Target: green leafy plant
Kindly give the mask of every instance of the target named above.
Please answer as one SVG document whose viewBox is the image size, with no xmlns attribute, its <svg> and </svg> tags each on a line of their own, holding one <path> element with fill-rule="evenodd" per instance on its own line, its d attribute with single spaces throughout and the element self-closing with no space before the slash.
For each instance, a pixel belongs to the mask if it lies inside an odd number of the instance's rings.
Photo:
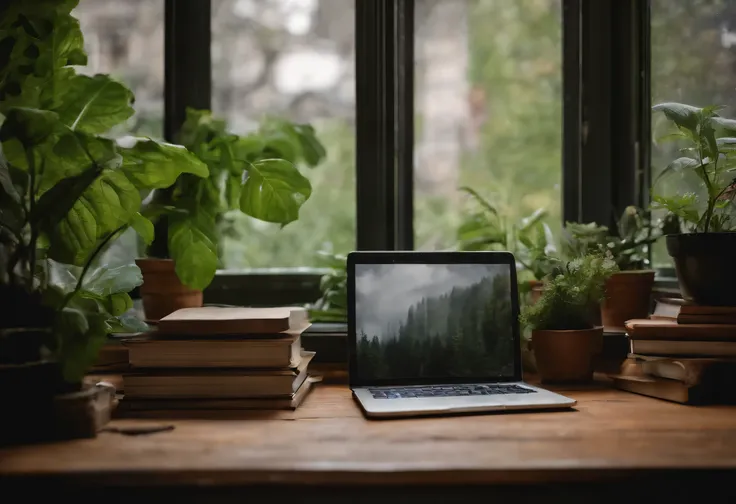
<svg viewBox="0 0 736 504">
<path fill-rule="evenodd" d="M 583 256 L 570 261 L 549 276 L 540 299 L 534 304 L 525 307 L 520 318 L 521 322 L 524 326 L 533 330 L 576 330 L 594 328 L 599 306 L 605 296 L 605 284 L 607 279 L 619 269 L 615 262 L 610 256 L 597 253 Z"/>
<path fill-rule="evenodd" d="M 648 213 L 634 206 L 630 206 L 625 209 L 616 226 L 617 234 L 611 234 L 608 227 L 599 225 L 595 223 L 579 223 L 567 222 L 562 232 L 561 249 L 564 256 L 570 259 L 596 252 L 609 252 L 621 270 L 632 270 L 643 269 L 649 266 L 649 247 L 662 236 L 663 228 L 661 224 L 653 224 Z"/>
<path fill-rule="evenodd" d="M 552 233 L 543 219 L 548 215 L 544 209 L 538 209 L 531 215 L 516 223 L 509 223 L 492 204 L 471 188 L 462 186 L 461 190 L 469 195 L 478 208 L 465 218 L 458 231 L 458 249 L 465 251 L 492 251 L 499 250 L 512 252 L 516 258 L 519 274 L 519 281 L 528 286 L 524 273 L 528 272 L 535 280 L 541 280 L 552 271 L 557 262 L 553 255 L 555 248 L 552 243 Z"/>
<path fill-rule="evenodd" d="M 319 300 L 310 307 L 310 317 L 313 321 L 324 322 L 347 322 L 347 259 L 345 255 L 319 251 L 320 263 L 331 270 L 323 275 L 320 281 L 320 288 L 322 295 Z"/>
<path fill-rule="evenodd" d="M 0 363 L 49 358 L 58 361 L 66 381 L 78 381 L 92 362 L 109 332 L 145 328 L 140 322 L 126 314 L 133 304 L 127 293 L 142 282 L 140 272 L 134 264 L 111 269 L 97 263 L 101 252 L 124 231 L 132 226 L 147 242 L 153 238 L 153 224 L 140 214 L 141 197 L 152 189 L 170 186 L 182 172 L 198 178 L 209 174 L 206 166 L 182 147 L 146 139 L 131 139 L 123 146 L 102 134 L 132 115 L 133 93 L 122 84 L 106 75 L 88 76 L 77 74 L 73 66 L 87 63 L 78 21 L 70 14 L 77 1 L 19 0 L 5 4 L 0 23 L 0 144 L 0 304 L 4 312 L 0 326 Z M 39 339 L 22 337 L 27 330 L 46 335 Z"/>
<path fill-rule="evenodd" d="M 147 213 L 157 218 L 164 214 L 168 221 L 167 246 L 149 248 L 149 255 L 168 255 L 175 261 L 177 275 L 183 283 L 193 288 L 202 289 L 212 281 L 219 263 L 219 239 L 222 233 L 223 214 L 231 210 L 238 210 L 252 217 L 284 226 L 298 219 L 300 209 L 310 196 L 312 189 L 309 180 L 294 166 L 299 162 L 313 168 L 327 155 L 311 126 L 272 119 L 265 121 L 257 131 L 243 137 L 227 132 L 225 121 L 215 119 L 209 111 L 189 109 L 178 140 L 208 166 L 210 175 L 205 178 L 189 175 L 182 176 L 170 187 L 156 193 Z"/>
<path fill-rule="evenodd" d="M 720 117 L 718 111 L 723 107 L 709 106 L 701 108 L 684 104 L 667 102 L 653 106 L 653 112 L 662 112 L 676 127 L 676 131 L 661 140 L 674 140 L 682 142 L 687 146 L 680 149 L 682 156 L 672 161 L 660 174 L 659 178 L 680 172 L 691 171 L 695 173 L 702 183 L 704 195 L 697 195 L 693 193 L 668 196 L 653 194 L 653 209 L 665 209 L 678 217 L 682 222 L 686 230 L 694 232 L 719 232 L 732 230 L 736 225 L 733 216 L 736 191 L 736 120 Z"/>
</svg>

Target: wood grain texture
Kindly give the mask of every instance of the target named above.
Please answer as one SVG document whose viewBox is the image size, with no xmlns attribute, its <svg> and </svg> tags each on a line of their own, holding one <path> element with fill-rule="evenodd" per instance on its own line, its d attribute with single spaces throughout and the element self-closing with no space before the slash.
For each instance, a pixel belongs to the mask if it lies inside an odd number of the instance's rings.
<svg viewBox="0 0 736 504">
<path fill-rule="evenodd" d="M 685 470 L 719 469 L 728 476 L 736 475 L 736 407 L 689 407 L 600 387 L 557 390 L 580 401 L 573 411 L 480 415 L 382 421 L 365 420 L 345 386 L 321 384 L 297 411 L 174 412 L 154 419 L 115 419 L 115 426 L 170 423 L 176 426 L 173 431 L 141 436 L 101 433 L 97 439 L 0 449 L 0 479 L 21 481 L 30 478 L 63 479 L 65 484 L 83 481 L 85 485 L 221 485 L 299 483 L 314 485 L 368 485 L 489 484 L 614 481 L 645 474 L 680 473 Z"/>
</svg>

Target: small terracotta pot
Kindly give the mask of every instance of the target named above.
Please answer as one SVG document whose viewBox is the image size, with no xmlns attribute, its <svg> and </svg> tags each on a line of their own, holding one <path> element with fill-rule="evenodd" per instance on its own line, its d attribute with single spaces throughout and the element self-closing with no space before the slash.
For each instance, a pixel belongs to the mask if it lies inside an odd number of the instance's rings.
<svg viewBox="0 0 736 504">
<path fill-rule="evenodd" d="M 530 300 L 531 304 L 535 304 L 540 298 L 542 296 L 544 284 L 541 280 L 530 280 L 529 283 L 531 287 Z"/>
<path fill-rule="evenodd" d="M 638 271 L 622 271 L 611 276 L 606 283 L 606 298 L 601 306 L 601 314 L 602 324 L 607 331 L 624 331 L 624 325 L 627 320 L 647 318 L 650 308 L 652 290 L 655 273 L 650 270 L 640 270 Z"/>
<path fill-rule="evenodd" d="M 532 335 L 532 344 L 538 373 L 543 383 L 584 382 L 591 380 L 593 372 L 594 357 L 601 352 L 603 337 L 603 327 L 597 327 L 592 329 L 576 330 L 533 330 Z"/>
<path fill-rule="evenodd" d="M 140 289 L 141 296 L 147 321 L 155 322 L 175 311 L 182 308 L 199 307 L 203 305 L 203 293 L 199 290 L 192 289 L 182 284 L 175 272 L 175 266 L 173 261 L 169 259 L 136 259 L 136 263 L 141 270 L 144 281 Z"/>
</svg>

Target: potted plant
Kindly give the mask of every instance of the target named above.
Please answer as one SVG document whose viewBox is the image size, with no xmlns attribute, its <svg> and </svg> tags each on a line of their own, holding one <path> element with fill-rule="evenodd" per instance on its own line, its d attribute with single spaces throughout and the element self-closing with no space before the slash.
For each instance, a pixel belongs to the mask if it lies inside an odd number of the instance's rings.
<svg viewBox="0 0 736 504">
<path fill-rule="evenodd" d="M 597 251 L 608 252 L 616 263 L 620 271 L 611 276 L 606 283 L 606 296 L 601 307 L 601 321 L 606 331 L 613 331 L 623 332 L 625 322 L 630 319 L 647 317 L 650 309 L 652 288 L 654 281 L 654 271 L 649 268 L 649 248 L 662 234 L 661 228 L 652 224 L 648 213 L 634 206 L 628 206 L 617 223 L 617 234 L 611 234 L 607 226 L 602 226 L 595 223 L 567 223 L 562 233 L 561 248 L 565 256 L 570 259 Z"/>
<path fill-rule="evenodd" d="M 572 260 L 550 275 L 540 298 L 535 304 L 526 306 L 521 314 L 521 323 L 532 330 L 532 345 L 538 372 L 543 382 L 577 382 L 590 380 L 593 370 L 594 356 L 600 352 L 602 345 L 603 328 L 596 323 L 596 313 L 605 294 L 605 285 L 608 278 L 618 270 L 616 263 L 610 257 L 600 254 L 590 254 Z"/>
<path fill-rule="evenodd" d="M 141 291 L 147 319 L 155 321 L 179 308 L 202 305 L 202 290 L 211 282 L 219 265 L 222 216 L 228 211 L 236 210 L 263 221 L 285 225 L 298 219 L 299 210 L 311 195 L 310 181 L 294 166 L 301 161 L 311 167 L 316 166 L 326 154 L 312 127 L 273 119 L 265 121 L 256 132 L 243 136 L 227 132 L 225 123 L 213 117 L 209 111 L 189 109 L 178 140 L 209 167 L 209 177 L 203 178 L 192 175 L 183 175 L 171 186 L 156 192 L 145 213 L 161 224 L 166 223 L 165 232 L 158 232 L 153 243 L 147 250 L 147 258 L 136 261 L 143 271 L 144 281 Z"/>
<path fill-rule="evenodd" d="M 19 1 L 6 3 L 0 23 L 2 62 L 0 69 L 0 147 L 0 307 L 0 393 L 4 406 L 0 421 L 0 443 L 53 437 L 94 436 L 100 419 L 93 415 L 95 403 L 110 397 L 109 389 L 82 380 L 109 332 L 146 329 L 142 323 L 128 313 L 133 304 L 128 292 L 141 283 L 140 271 L 133 263 L 112 269 L 98 263 L 101 253 L 114 239 L 131 226 L 150 242 L 154 227 L 140 213 L 141 193 L 170 184 L 182 172 L 206 176 L 207 167 L 182 147 L 141 139 L 122 146 L 101 134 L 132 115 L 133 94 L 125 86 L 106 75 L 79 76 L 72 65 L 83 65 L 86 61 L 79 24 L 70 12 L 75 2 L 40 3 Z"/>
<path fill-rule="evenodd" d="M 500 213 L 496 207 L 470 187 L 463 187 L 459 189 L 468 194 L 477 208 L 465 218 L 458 230 L 458 249 L 465 251 L 492 251 L 496 250 L 512 252 L 516 258 L 517 280 L 522 305 L 536 303 L 541 296 L 545 279 L 560 262 L 554 255 L 556 251 L 550 227 L 543 221 L 548 212 L 541 208 L 516 223 L 510 223 Z M 529 334 L 524 331 L 521 340 L 523 365 L 525 369 L 531 372 L 536 369 Z"/>
<path fill-rule="evenodd" d="M 543 280 L 557 264 L 551 230 L 544 220 L 548 213 L 542 207 L 516 223 L 509 223 L 492 204 L 471 188 L 463 187 L 459 189 L 468 194 L 476 204 L 477 209 L 465 218 L 458 230 L 458 248 L 465 251 L 494 250 L 510 251 L 514 254 L 517 264 L 517 276 L 520 294 L 530 302 L 534 302 L 541 294 Z"/>
<path fill-rule="evenodd" d="M 347 259 L 345 255 L 320 251 L 319 255 L 323 264 L 330 270 L 322 276 L 320 282 L 320 288 L 322 295 L 310 308 L 310 319 L 316 322 L 332 322 L 347 323 Z"/>
<path fill-rule="evenodd" d="M 663 113 L 676 127 L 676 131 L 666 138 L 686 145 L 679 150 L 683 155 L 672 161 L 660 174 L 659 178 L 686 171 L 694 172 L 700 182 L 700 192 L 672 195 L 653 194 L 653 209 L 664 209 L 678 217 L 682 228 L 666 236 L 667 249 L 674 262 L 682 296 L 688 301 L 705 305 L 736 306 L 736 291 L 733 287 L 733 280 L 736 276 L 736 264 L 733 260 L 736 243 L 734 211 L 736 152 L 736 120 L 721 117 L 718 112 L 722 107 L 715 106 L 699 107 L 677 103 L 663 103 L 654 106 L 653 111 Z"/>
</svg>

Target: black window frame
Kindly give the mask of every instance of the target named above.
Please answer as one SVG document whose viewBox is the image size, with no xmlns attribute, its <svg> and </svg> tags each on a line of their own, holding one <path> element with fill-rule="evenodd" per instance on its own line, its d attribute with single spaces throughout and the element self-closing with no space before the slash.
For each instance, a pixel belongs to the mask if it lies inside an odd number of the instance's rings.
<svg viewBox="0 0 736 504">
<path fill-rule="evenodd" d="M 563 221 L 613 223 L 617 213 L 630 204 L 648 206 L 650 174 L 649 0 L 561 0 L 563 43 L 563 111 L 561 175 Z M 356 49 L 356 250 L 410 250 L 414 248 L 413 223 L 414 12 L 415 0 L 354 0 Z M 188 107 L 211 108 L 211 0 L 165 0 L 165 101 L 164 136 L 172 141 Z M 314 268 L 219 272 L 205 294 L 205 302 L 248 304 L 311 303 L 319 293 L 319 280 L 324 271 Z"/>
</svg>

